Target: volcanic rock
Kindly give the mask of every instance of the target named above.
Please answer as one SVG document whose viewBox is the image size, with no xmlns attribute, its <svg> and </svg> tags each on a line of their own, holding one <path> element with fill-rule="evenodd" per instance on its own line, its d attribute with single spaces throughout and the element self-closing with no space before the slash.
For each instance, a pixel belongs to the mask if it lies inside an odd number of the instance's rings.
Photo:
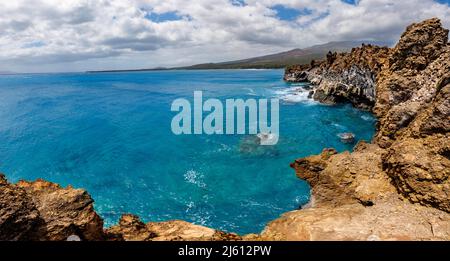
<svg viewBox="0 0 450 261">
<path fill-rule="evenodd" d="M 162 222 L 151 222 L 144 224 L 136 215 L 127 214 L 122 216 L 117 226 L 114 226 L 106 230 L 107 237 L 112 238 L 120 238 L 127 241 L 205 241 L 218 240 L 222 241 L 231 240 L 241 240 L 241 237 L 235 234 L 223 232 L 183 221 L 177 220 Z"/>
<path fill-rule="evenodd" d="M 0 175 L 0 240 L 56 240 L 60 241 L 65 240 L 70 236 L 76 235 L 83 240 L 99 240 L 103 239 L 103 221 L 96 213 L 93 208 L 93 200 L 86 191 L 72 188 L 71 187 L 63 188 L 56 184 L 41 180 L 30 182 L 21 181 L 17 184 L 9 184 L 3 175 Z"/>
<path fill-rule="evenodd" d="M 308 181 L 312 188 L 310 208 L 287 213 L 267 226 L 261 235 L 262 239 L 288 240 L 450 240 L 450 82 L 450 50 L 448 42 L 448 30 L 443 28 L 439 19 L 434 18 L 409 26 L 394 49 L 363 45 L 348 54 L 338 54 L 331 64 L 328 60 L 299 72 L 294 68 L 286 69 L 287 78 L 293 79 L 298 75 L 307 74 L 308 81 L 314 85 L 314 98 L 326 103 L 349 102 L 358 107 L 372 110 L 379 120 L 373 144 L 359 143 L 352 152 L 339 153 L 329 148 L 319 155 L 296 160 L 292 165 L 299 177 Z"/>
</svg>

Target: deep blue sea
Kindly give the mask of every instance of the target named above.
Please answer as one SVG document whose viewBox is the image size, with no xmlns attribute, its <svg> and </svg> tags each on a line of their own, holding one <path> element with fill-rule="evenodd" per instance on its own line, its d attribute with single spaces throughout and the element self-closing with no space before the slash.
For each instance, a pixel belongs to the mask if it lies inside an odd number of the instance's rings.
<svg viewBox="0 0 450 261">
<path fill-rule="evenodd" d="M 342 144 L 337 134 L 344 132 L 353 132 L 358 140 L 370 140 L 374 132 L 375 120 L 370 113 L 360 111 L 348 105 L 324 106 L 309 100 L 303 86 L 286 84 L 282 80 L 283 70 L 213 70 L 209 71 L 161 71 L 130 73 L 113 73 L 91 74 L 83 73 L 6 75 L 0 76 L 0 170 L 12 182 L 42 178 L 65 185 L 87 189 L 95 201 L 95 208 L 104 219 L 106 227 L 116 223 L 123 212 L 139 215 L 145 222 L 180 219 L 228 231 L 242 233 L 260 232 L 267 223 L 287 211 L 293 210 L 309 201 L 309 185 L 298 178 L 288 165 L 297 158 L 321 152 L 324 147 L 334 147 L 340 151 L 352 149 L 353 144 Z M 251 146 L 252 137 L 239 135 L 174 135 L 171 130 L 171 120 L 175 113 L 170 110 L 171 102 L 178 97 L 192 100 L 194 90 L 202 90 L 205 98 L 280 98 L 280 140 L 276 146 Z"/>
</svg>

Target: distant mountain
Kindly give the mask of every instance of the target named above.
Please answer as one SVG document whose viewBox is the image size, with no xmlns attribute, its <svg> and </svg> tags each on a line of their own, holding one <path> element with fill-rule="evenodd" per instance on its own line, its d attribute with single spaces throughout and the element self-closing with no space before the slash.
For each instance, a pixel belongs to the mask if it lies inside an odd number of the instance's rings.
<svg viewBox="0 0 450 261">
<path fill-rule="evenodd" d="M 353 47 L 357 47 L 364 43 L 384 46 L 382 45 L 389 45 L 383 42 L 365 41 L 343 41 L 339 42 L 330 42 L 325 44 L 317 45 L 302 49 L 294 49 L 289 51 L 258 57 L 240 60 L 226 62 L 216 63 L 197 64 L 197 65 L 175 68 L 178 69 L 252 69 L 275 68 L 283 68 L 290 65 L 297 64 L 303 64 L 310 63 L 311 60 L 317 60 L 324 59 L 327 52 L 331 51 L 334 52 L 343 52 L 350 51 Z"/>
<path fill-rule="evenodd" d="M 345 52 L 349 51 L 353 48 L 359 46 L 363 43 L 384 46 L 389 44 L 383 42 L 365 41 L 341 41 L 339 42 L 330 42 L 325 44 L 317 45 L 302 49 L 294 49 L 289 51 L 258 57 L 226 62 L 199 64 L 185 67 L 165 68 L 140 69 L 132 70 L 119 70 L 97 71 L 89 71 L 90 73 L 103 72 L 117 72 L 140 71 L 165 70 L 174 70 L 185 69 L 189 70 L 200 69 L 259 69 L 282 68 L 290 65 L 299 64 L 306 64 L 311 62 L 311 60 L 317 60 L 324 59 L 326 55 L 329 51 L 336 52 Z"/>
</svg>

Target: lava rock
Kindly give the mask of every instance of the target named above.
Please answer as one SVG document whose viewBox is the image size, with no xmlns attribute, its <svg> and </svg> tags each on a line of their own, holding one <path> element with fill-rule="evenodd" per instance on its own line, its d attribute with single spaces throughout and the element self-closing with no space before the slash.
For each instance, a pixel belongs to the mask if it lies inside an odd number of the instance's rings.
<svg viewBox="0 0 450 261">
<path fill-rule="evenodd" d="M 338 135 L 341 140 L 341 142 L 346 143 L 354 143 L 355 141 L 355 135 L 352 133 L 340 133 L 342 134 L 338 134 Z"/>
</svg>

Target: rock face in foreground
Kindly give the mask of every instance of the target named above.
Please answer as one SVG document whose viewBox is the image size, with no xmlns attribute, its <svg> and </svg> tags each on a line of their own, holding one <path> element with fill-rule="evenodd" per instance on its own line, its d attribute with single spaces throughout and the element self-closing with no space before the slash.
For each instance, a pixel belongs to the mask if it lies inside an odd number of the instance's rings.
<svg viewBox="0 0 450 261">
<path fill-rule="evenodd" d="M 26 240 L 41 241 L 45 240 L 56 241 L 62 241 L 74 235 L 84 241 L 105 240 L 149 241 L 174 240 L 241 240 L 241 238 L 235 234 L 226 233 L 212 229 L 182 221 L 152 222 L 145 224 L 140 221 L 138 217 L 131 215 L 124 215 L 118 224 L 104 231 L 102 218 L 94 211 L 92 198 L 86 191 L 69 187 L 63 188 L 56 184 L 41 180 L 30 182 L 21 181 L 16 184 L 9 184 L 4 176 L 0 173 L 0 240 Z"/>
<path fill-rule="evenodd" d="M 0 240 L 14 240 L 29 239 L 35 232 L 42 222 L 35 204 L 25 191 L 13 185 L 8 184 L 4 176 L 0 174 Z"/>
<path fill-rule="evenodd" d="M 95 212 L 93 208 L 93 200 L 86 191 L 70 188 L 62 188 L 56 184 L 41 180 L 34 182 L 26 182 L 22 181 L 17 184 L 9 184 L 6 180 L 4 176 L 0 174 L 0 240 L 65 240 L 72 235 L 76 235 L 83 240 L 99 240 L 103 239 L 103 221 Z"/>
<path fill-rule="evenodd" d="M 296 160 L 292 165 L 296 170 L 298 176 L 308 181 L 312 187 L 312 198 L 311 207 L 304 209 L 287 213 L 267 226 L 261 235 L 263 239 L 272 240 L 450 240 L 450 216 L 448 212 L 417 204 L 412 204 L 398 193 L 396 187 L 382 167 L 382 156 L 385 150 L 374 144 L 368 144 L 361 142 L 356 147 L 353 153 L 348 152 L 337 154 L 335 150 L 325 149 L 321 155 Z"/>
<path fill-rule="evenodd" d="M 145 224 L 140 221 L 139 217 L 130 214 L 126 214 L 121 217 L 119 224 L 108 229 L 105 231 L 109 238 L 119 238 L 128 241 L 205 241 L 218 240 L 222 241 L 235 240 L 242 240 L 237 234 L 226 233 L 209 228 L 178 220 L 163 222 L 152 222 Z"/>
<path fill-rule="evenodd" d="M 297 240 L 450 240 L 450 92 L 450 47 L 448 43 L 448 30 L 444 29 L 438 19 L 432 19 L 409 26 L 394 49 L 365 46 L 355 49 L 349 54 L 329 55 L 328 60 L 306 68 L 287 68 L 285 79 L 312 82 L 315 100 L 333 102 L 349 101 L 357 107 L 371 109 L 379 119 L 374 144 L 359 143 L 353 153 L 337 153 L 332 149 L 325 149 L 322 154 L 296 160 L 292 165 L 299 177 L 308 181 L 312 187 L 312 200 L 310 209 L 290 212 L 270 223 L 262 233 L 264 239 Z"/>
</svg>

